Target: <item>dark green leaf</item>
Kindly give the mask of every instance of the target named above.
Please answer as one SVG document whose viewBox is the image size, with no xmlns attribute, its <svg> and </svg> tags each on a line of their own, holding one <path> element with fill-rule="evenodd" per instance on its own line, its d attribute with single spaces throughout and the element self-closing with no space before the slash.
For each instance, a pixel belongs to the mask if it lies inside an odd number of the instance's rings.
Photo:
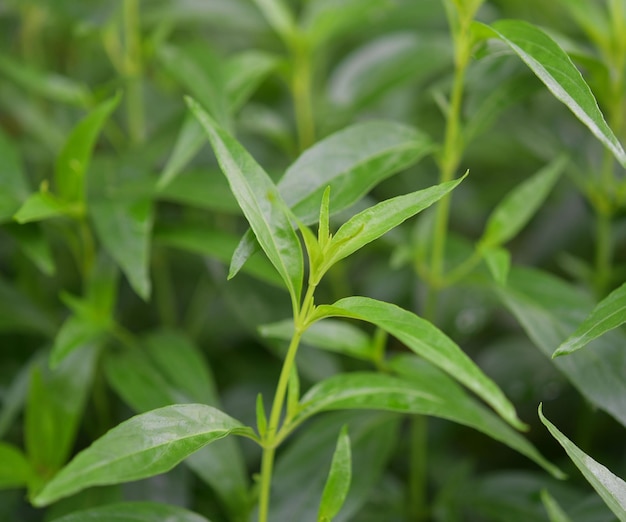
<svg viewBox="0 0 626 522">
<path fill-rule="evenodd" d="M 58 329 L 58 325 L 53 315 L 36 301 L 20 292 L 15 286 L 0 278 L 0 331 L 22 331 L 31 334 L 53 337 Z"/>
<path fill-rule="evenodd" d="M 489 36 L 501 39 L 521 58 L 548 88 L 556 98 L 565 104 L 614 155 L 622 165 L 626 167 L 626 153 L 605 120 L 589 87 L 566 53 L 543 31 L 527 22 L 516 20 L 500 20 L 489 26 L 477 24 L 478 32 L 483 32 Z"/>
<path fill-rule="evenodd" d="M 591 313 L 578 327 L 570 336 L 567 340 L 560 345 L 554 353 L 553 357 L 571 353 L 582 348 L 594 339 L 599 337 L 609 331 L 618 327 L 626 322 L 626 282 L 610 294 L 597 305 Z"/>
<path fill-rule="evenodd" d="M 294 307 L 299 303 L 303 280 L 303 259 L 300 243 L 291 225 L 291 214 L 282 199 L 276 187 L 270 178 L 241 145 L 216 124 L 204 110 L 194 100 L 188 99 L 188 103 L 192 111 L 201 123 L 213 147 L 221 167 L 230 184 L 231 188 L 260 244 L 274 266 L 281 276 L 291 296 Z"/>
<path fill-rule="evenodd" d="M 212 407 L 198 404 L 185 404 L 169 406 L 136 416 L 115 427 L 80 453 L 47 484 L 31 501 L 36 506 L 44 506 L 91 486 L 121 483 L 140 479 L 166 472 L 203 446 L 231 434 L 254 437 L 253 431 L 222 412 Z"/>
<path fill-rule="evenodd" d="M 15 239 L 24 253 L 37 267 L 43 273 L 47 276 L 54 276 L 55 269 L 55 265 L 49 240 L 44 234 L 40 226 L 34 223 L 21 225 L 13 224 L 5 225 L 5 230 Z"/>
<path fill-rule="evenodd" d="M 548 514 L 550 518 L 550 522 L 571 522 L 571 520 L 563 510 L 556 500 L 551 496 L 547 489 L 543 489 L 541 492 L 541 499 Z"/>
<path fill-rule="evenodd" d="M 372 323 L 397 338 L 416 353 L 442 369 L 473 391 L 494 408 L 507 422 L 518 428 L 524 428 L 524 424 L 518 419 L 514 407 L 494 382 L 482 372 L 474 362 L 448 337 L 429 322 L 392 304 L 363 297 L 349 297 L 336 302 L 332 305 L 322 305 L 318 307 L 316 317 L 336 316 L 354 318 Z"/>
<path fill-rule="evenodd" d="M 333 456 L 329 475 L 325 485 L 321 500 L 318 518 L 319 522 L 330 522 L 340 511 L 345 501 L 349 490 L 352 477 L 352 466 L 350 440 L 346 425 L 341 430 Z"/>
<path fill-rule="evenodd" d="M 0 489 L 18 488 L 25 487 L 29 482 L 34 474 L 28 461 L 22 451 L 12 445 L 0 441 Z"/>
<path fill-rule="evenodd" d="M 543 424 L 545 425 L 553 436 L 564 448 L 574 463 L 578 468 L 611 510 L 621 522 L 626 522 L 626 482 L 615 475 L 608 469 L 597 462 L 581 450 L 574 444 L 549 421 L 545 417 L 542 412 L 542 407 L 540 404 L 539 411 L 539 415 Z"/>
<path fill-rule="evenodd" d="M 79 511 L 54 519 L 54 522 L 86 522 L 90 521 L 125 522 L 154 522 L 158 520 L 170 522 L 209 522 L 206 518 L 180 507 L 165 504 L 148 502 L 125 502 L 107 505 Z"/>
<path fill-rule="evenodd" d="M 13 144 L 0 128 L 0 157 L 2 160 L 0 163 L 0 185 L 2 189 L 0 192 L 0 223 L 10 220 L 21 204 L 27 198 L 29 191 L 28 186 L 18 152 Z"/>
<path fill-rule="evenodd" d="M 254 92 L 269 73 L 273 71 L 278 64 L 278 60 L 276 56 L 268 53 L 256 50 L 249 50 L 236 55 L 229 59 L 225 66 L 224 74 L 225 78 L 225 87 L 227 95 L 229 99 L 230 111 L 233 113 L 237 112 Z"/>
</svg>

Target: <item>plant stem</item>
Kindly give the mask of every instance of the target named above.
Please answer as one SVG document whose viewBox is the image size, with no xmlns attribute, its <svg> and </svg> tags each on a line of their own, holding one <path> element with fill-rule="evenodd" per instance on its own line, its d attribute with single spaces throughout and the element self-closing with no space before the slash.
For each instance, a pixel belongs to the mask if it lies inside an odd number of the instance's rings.
<svg viewBox="0 0 626 522">
<path fill-rule="evenodd" d="M 299 149 L 302 151 L 311 146 L 315 141 L 315 122 L 313 113 L 312 96 L 312 84 L 311 55 L 308 44 L 303 38 L 294 38 L 291 49 L 293 64 L 292 89 L 297 130 L 298 131 Z"/>
<path fill-rule="evenodd" d="M 126 99 L 128 130 L 131 142 L 135 145 L 140 144 L 145 140 L 145 123 L 144 106 L 142 85 L 141 35 L 139 17 L 140 10 L 139 5 L 141 0 L 123 0 L 123 22 L 125 42 L 124 71 L 126 83 Z"/>
<path fill-rule="evenodd" d="M 422 415 L 413 415 L 410 420 L 410 457 L 409 492 L 410 496 L 409 503 L 409 516 L 410 520 L 415 521 L 427 520 L 428 508 L 426 495 L 427 483 L 427 464 L 428 442 L 427 438 L 428 418 Z"/>
</svg>

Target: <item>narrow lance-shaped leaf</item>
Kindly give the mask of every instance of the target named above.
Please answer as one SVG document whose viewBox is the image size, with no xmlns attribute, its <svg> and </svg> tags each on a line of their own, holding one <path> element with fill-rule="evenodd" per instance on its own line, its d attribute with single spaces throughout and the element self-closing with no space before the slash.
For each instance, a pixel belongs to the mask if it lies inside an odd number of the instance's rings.
<svg viewBox="0 0 626 522">
<path fill-rule="evenodd" d="M 548 420 L 544 416 L 542 410 L 542 404 L 539 407 L 539 415 L 542 422 L 548 429 L 553 436 L 561 445 L 566 451 L 571 459 L 592 486 L 611 510 L 621 522 L 626 522 L 626 482 L 612 473 L 609 469 L 597 462 L 581 450 L 562 433 Z"/>
<path fill-rule="evenodd" d="M 124 502 L 122 503 L 116 503 L 73 512 L 64 516 L 55 519 L 54 522 L 84 522 L 89 520 L 135 522 L 152 522 L 159 520 L 170 522 L 209 522 L 206 518 L 180 507 L 161 503 L 145 502 Z"/>
<path fill-rule="evenodd" d="M 133 417 L 112 429 L 81 452 L 47 484 L 31 501 L 36 506 L 41 507 L 91 486 L 122 483 L 148 477 L 166 472 L 203 446 L 231 434 L 254 437 L 253 431 L 226 414 L 212 407 L 198 404 L 179 404 L 165 407 Z"/>
<path fill-rule="evenodd" d="M 542 205 L 567 163 L 566 157 L 560 157 L 523 182 L 506 195 L 490 215 L 483 235 L 479 242 L 480 246 L 488 247 L 501 245 L 513 238 L 528 222 Z"/>
<path fill-rule="evenodd" d="M 550 494 L 546 488 L 541 491 L 541 499 L 547 512 L 551 522 L 571 522 L 571 520 L 563 510 L 557 502 Z"/>
<path fill-rule="evenodd" d="M 85 174 L 87 170 L 94 145 L 102 127 L 119 102 L 120 96 L 119 94 L 101 103 L 74 127 L 58 157 L 55 168 L 55 179 L 57 194 L 62 200 L 69 202 L 83 202 L 85 198 Z"/>
<path fill-rule="evenodd" d="M 285 42 L 289 42 L 296 30 L 296 25 L 291 12 L 283 0 L 253 0 L 261 11 L 270 25 L 281 37 Z"/>
<path fill-rule="evenodd" d="M 210 141 L 224 174 L 227 178 L 233 192 L 261 246 L 287 286 L 294 305 L 299 304 L 303 280 L 303 259 L 300 243 L 291 224 L 291 215 L 272 180 L 245 149 L 222 129 L 217 124 L 196 102 L 188 97 L 187 102 L 194 115 L 198 118 Z"/>
<path fill-rule="evenodd" d="M 613 329 L 618 327 L 626 322 L 626 282 L 612 292 L 596 306 L 589 316 L 581 323 L 576 330 L 565 342 L 560 345 L 554 353 L 553 357 L 559 356 L 571 353 L 582 348 L 594 339 Z"/>
<path fill-rule="evenodd" d="M 346 499 L 350 486 L 352 475 L 352 469 L 350 439 L 348 433 L 347 426 L 344 426 L 339 435 L 336 448 L 333 455 L 330 472 L 323 491 L 318 517 L 318 522 L 331 522 L 334 517 L 338 514 Z"/>
<path fill-rule="evenodd" d="M 317 308 L 316 318 L 335 316 L 358 319 L 372 323 L 397 338 L 413 351 L 445 371 L 473 391 L 489 404 L 509 423 L 519 429 L 524 429 L 525 425 L 518 419 L 514 407 L 495 383 L 481 371 L 475 363 L 450 339 L 431 323 L 395 305 L 365 297 L 349 297 L 338 301 L 332 305 L 322 305 Z"/>
<path fill-rule="evenodd" d="M 626 154 L 622 146 L 605 120 L 591 90 L 567 54 L 543 31 L 527 22 L 515 20 L 500 20 L 489 26 L 475 22 L 476 33 L 497 38 L 504 42 L 521 58 L 547 87 L 557 99 L 564 103 L 614 155 L 622 166 L 626 166 Z"/>
<path fill-rule="evenodd" d="M 24 454 L 16 447 L 4 442 L 0 442 L 0 489 L 17 488 L 23 487 L 27 485 L 34 473 L 29 462 Z"/>
</svg>

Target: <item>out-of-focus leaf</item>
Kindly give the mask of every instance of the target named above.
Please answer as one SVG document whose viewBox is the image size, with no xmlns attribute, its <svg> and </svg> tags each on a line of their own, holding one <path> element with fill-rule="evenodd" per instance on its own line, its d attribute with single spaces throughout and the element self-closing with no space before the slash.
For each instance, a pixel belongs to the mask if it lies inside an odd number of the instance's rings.
<svg viewBox="0 0 626 522">
<path fill-rule="evenodd" d="M 159 192 L 158 197 L 163 200 L 176 202 L 182 204 L 229 214 L 241 215 L 241 210 L 236 201 L 224 176 L 216 169 L 195 169 L 179 174 Z M 202 141 L 207 140 L 202 132 Z"/>
<path fill-rule="evenodd" d="M 55 333 L 58 327 L 52 316 L 44 309 L 2 278 L 0 278 L 0 331 L 21 331 L 48 337 L 52 337 Z"/>
<path fill-rule="evenodd" d="M 24 175 L 23 168 L 16 148 L 0 128 L 0 157 L 2 160 L 0 163 L 0 185 L 2 189 L 0 192 L 0 223 L 10 220 L 21 204 L 27 198 L 29 191 L 27 181 Z"/>
<path fill-rule="evenodd" d="M 31 379 L 25 417 L 25 446 L 30 461 L 42 480 L 49 478 L 64 464 L 71 451 L 85 404 L 90 391 L 97 353 L 96 349 L 86 349 L 70 354 L 54 371 L 46 372 L 39 366 L 34 367 L 31 373 Z M 33 485 L 35 491 L 37 486 Z"/>
<path fill-rule="evenodd" d="M 18 488 L 26 486 L 29 482 L 34 474 L 30 464 L 21 450 L 14 446 L 0 441 L 0 489 Z"/>
<path fill-rule="evenodd" d="M 350 434 L 353 465 L 351 486 L 344 505 L 335 521 L 353 520 L 355 515 L 371 496 L 372 490 L 380 480 L 385 467 L 396 446 L 400 418 L 396 415 L 380 412 L 335 412 L 313 420 L 306 429 L 298 433 L 283 453 L 278 456 L 273 479 L 272 498 L 270 506 L 270 520 L 298 520 L 298 522 L 317 522 L 319 503 L 327 476 L 327 469 L 319 462 L 330 462 L 336 444 L 337 432 L 347 423 Z"/>
<path fill-rule="evenodd" d="M 64 323 L 56 336 L 51 354 L 50 363 L 51 368 L 56 368 L 61 361 L 69 354 L 79 349 L 83 349 L 97 345 L 103 334 L 106 330 L 106 325 L 101 325 L 93 321 L 89 317 L 71 316 Z"/>
<path fill-rule="evenodd" d="M 332 305 L 320 305 L 315 315 L 320 318 L 334 316 L 358 319 L 372 323 L 397 338 L 416 353 L 445 371 L 474 392 L 490 405 L 508 422 L 517 428 L 525 428 L 524 424 L 518 419 L 515 409 L 496 384 L 480 370 L 476 364 L 449 338 L 431 323 L 406 310 L 392 304 L 363 297 L 350 297 L 338 301 Z"/>
<path fill-rule="evenodd" d="M 593 307 L 591 300 L 576 288 L 549 274 L 530 269 L 512 268 L 506 286 L 496 288 L 496 292 L 508 309 L 514 314 L 527 334 L 537 347 L 550 359 L 556 346 L 583 322 Z M 614 330 L 593 341 L 589 349 L 578 351 L 567 356 L 554 359 L 553 363 L 592 404 L 606 411 L 626 427 L 626 381 L 623 376 L 626 362 L 626 353 L 622 348 L 626 343 L 626 337 L 619 330 Z"/>
<path fill-rule="evenodd" d="M 608 50 L 611 44 L 611 27 L 608 10 L 603 6 L 592 2 L 588 2 L 584 0 L 559 0 L 558 3 L 562 5 L 591 39 L 601 48 Z"/>
<path fill-rule="evenodd" d="M 70 78 L 55 73 L 43 71 L 36 69 L 24 61 L 18 62 L 9 56 L 0 54 L 0 73 L 22 87 L 50 100 L 84 107 L 89 104 L 91 97 L 89 90 L 82 84 Z"/>
<path fill-rule="evenodd" d="M 294 18 L 287 4 L 282 0 L 253 0 L 261 11 L 269 24 L 285 42 L 290 42 L 296 30 Z"/>
<path fill-rule="evenodd" d="M 22 224 L 30 222 L 43 220 L 59 216 L 76 214 L 81 212 L 79 206 L 65 202 L 48 192 L 39 192 L 30 195 L 15 214 L 14 218 L 18 223 Z"/>
<path fill-rule="evenodd" d="M 73 128 L 57 158 L 55 169 L 55 175 L 56 193 L 62 201 L 69 203 L 82 203 L 86 200 L 85 185 L 85 175 L 88 168 L 95 143 L 103 125 L 119 103 L 120 94 L 108 99 L 97 106 Z"/>
<path fill-rule="evenodd" d="M 344 426 L 340 433 L 335 451 L 333 455 L 331 466 L 328 478 L 324 487 L 318 517 L 319 522 L 330 522 L 340 511 L 345 501 L 349 490 L 352 477 L 352 469 L 350 439 L 347 430 L 347 426 Z"/>
<path fill-rule="evenodd" d="M 93 520 L 93 521 L 146 522 L 152 522 L 159 520 L 170 522 L 209 522 L 207 519 L 197 514 L 177 506 L 165 504 L 149 502 L 125 502 L 121 503 L 116 503 L 84 510 L 77 511 L 53 520 L 56 522 L 83 522 Z"/>
<path fill-rule="evenodd" d="M 355 357 L 364 360 L 372 361 L 374 355 L 372 342 L 367 334 L 360 329 L 343 321 L 326 319 L 314 324 L 305 331 L 302 337 L 302 343 L 318 348 Z M 275 338 L 287 341 L 291 340 L 294 333 L 293 323 L 292 319 L 261 326 L 258 330 L 263 337 Z"/>
<path fill-rule="evenodd" d="M 149 271 L 150 238 L 154 217 L 153 202 L 149 199 L 110 198 L 94 200 L 88 207 L 100 240 L 111 257 L 117 262 L 129 281 L 135 292 L 144 299 L 148 299 L 151 291 Z"/>
<path fill-rule="evenodd" d="M 500 20 L 489 26 L 475 22 L 477 32 L 502 40 L 523 60 L 559 101 L 563 102 L 615 156 L 622 166 L 626 166 L 626 154 L 620 143 L 606 122 L 589 87 L 566 53 L 543 31 L 527 22 L 516 20 Z"/>
<path fill-rule="evenodd" d="M 546 488 L 541 491 L 541 499 L 548 514 L 550 518 L 550 522 L 571 522 L 571 520 L 563 510 L 556 500 L 550 494 Z"/>
<path fill-rule="evenodd" d="M 229 100 L 230 110 L 233 113 L 237 112 L 254 92 L 269 73 L 273 71 L 278 64 L 278 58 L 271 54 L 256 50 L 245 51 L 232 57 L 226 62 L 224 71 L 226 92 Z"/>
<path fill-rule="evenodd" d="M 523 182 L 505 196 L 491 214 L 486 225 L 484 233 L 479 242 L 480 246 L 497 246 L 505 243 L 514 237 L 528 222 L 542 205 L 567 163 L 566 157 L 560 157 Z"/>
<path fill-rule="evenodd" d="M 396 86 L 410 80 L 426 78 L 449 67 L 452 58 L 450 50 L 449 39 L 440 35 L 418 35 L 412 32 L 387 34 L 369 41 L 361 47 L 356 49 L 340 62 L 333 72 L 329 82 L 329 97 L 332 102 L 341 107 L 351 107 L 357 109 L 370 103 Z"/>
<path fill-rule="evenodd" d="M 5 230 L 15 239 L 23 252 L 37 267 L 43 273 L 47 276 L 52 276 L 55 271 L 55 265 L 51 249 L 49 240 L 43 233 L 41 227 L 36 224 L 25 224 L 21 225 L 13 224 L 5 225 Z"/>
<path fill-rule="evenodd" d="M 612 292 L 595 307 L 591 313 L 568 338 L 567 340 L 560 345 L 554 353 L 552 357 L 568 354 L 580 349 L 587 345 L 588 343 L 609 331 L 618 327 L 626 322 L 626 283 L 621 286 Z"/>
<path fill-rule="evenodd" d="M 212 145 L 221 167 L 241 208 L 264 251 L 281 276 L 291 296 L 294 307 L 299 303 L 303 279 L 303 259 L 300 243 L 291 225 L 291 215 L 272 180 L 241 145 L 216 124 L 204 110 L 195 101 L 188 99 L 189 106 L 201 123 Z"/>
<path fill-rule="evenodd" d="M 543 414 L 541 404 L 539 410 L 539 415 L 542 422 L 548 429 L 553 436 L 563 447 L 571 459 L 578 468 L 611 510 L 621 522 L 626 522 L 626 482 L 612 473 L 609 469 L 597 462 L 581 450 L 552 424 Z"/>
<path fill-rule="evenodd" d="M 511 256 L 509 251 L 504 248 L 498 247 L 482 247 L 482 255 L 495 281 L 499 284 L 505 285 L 511 265 Z"/>
<path fill-rule="evenodd" d="M 148 477 L 167 471 L 205 445 L 231 434 L 254 437 L 254 432 L 226 414 L 212 407 L 198 404 L 182 404 L 168 406 L 133 417 L 112 429 L 81 452 L 48 483 L 32 500 L 33 505 L 41 507 L 91 486 L 121 483 Z"/>
</svg>

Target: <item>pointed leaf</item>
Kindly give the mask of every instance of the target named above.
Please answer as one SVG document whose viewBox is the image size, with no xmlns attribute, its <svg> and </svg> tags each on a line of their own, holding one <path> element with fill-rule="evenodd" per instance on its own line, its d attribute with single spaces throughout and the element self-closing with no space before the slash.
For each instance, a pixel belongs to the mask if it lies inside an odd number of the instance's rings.
<svg viewBox="0 0 626 522">
<path fill-rule="evenodd" d="M 107 328 L 107 324 L 99 324 L 88 317 L 70 316 L 64 323 L 55 338 L 54 343 L 50 357 L 50 367 L 54 369 L 72 352 L 98 345 L 98 341 L 101 339 Z"/>
<path fill-rule="evenodd" d="M 479 242 L 480 246 L 498 246 L 505 243 L 517 235 L 520 230 L 527 224 L 541 206 L 568 162 L 565 157 L 560 157 L 523 182 L 504 197 L 489 217 L 483 236 Z"/>
<path fill-rule="evenodd" d="M 270 260 L 281 276 L 292 298 L 292 303 L 299 303 L 303 280 L 303 259 L 300 243 L 292 227 L 290 214 L 271 179 L 240 144 L 219 127 L 195 101 L 187 99 L 189 106 L 202 125 L 212 145 L 224 174 L 228 179 L 230 186 L 258 240 Z"/>
<path fill-rule="evenodd" d="M 330 522 L 339 513 L 346 499 L 350 486 L 352 475 L 352 469 L 350 439 L 348 433 L 347 426 L 344 426 L 340 432 L 335 451 L 333 455 L 330 472 L 323 491 L 318 517 L 318 521 L 323 522 Z"/>
<path fill-rule="evenodd" d="M 349 297 L 336 302 L 332 305 L 320 305 L 317 310 L 317 317 L 336 316 L 354 318 L 372 323 L 397 338 L 416 353 L 445 371 L 450 375 L 473 391 L 496 410 L 505 420 L 518 429 L 526 427 L 517 417 L 514 407 L 495 383 L 481 371 L 475 363 L 448 337 L 429 322 L 395 305 L 363 297 Z"/>
<path fill-rule="evenodd" d="M 32 500 L 33 505 L 41 507 L 91 486 L 122 483 L 148 477 L 166 472 L 203 446 L 231 434 L 254 437 L 253 431 L 224 413 L 212 407 L 198 404 L 182 404 L 165 407 L 133 417 L 112 429 L 81 452 L 46 485 Z"/>
<path fill-rule="evenodd" d="M 541 499 L 548 514 L 550 518 L 550 522 L 572 522 L 571 520 L 563 510 L 557 502 L 550 494 L 546 488 L 541 491 Z"/>
<path fill-rule="evenodd" d="M 599 337 L 609 331 L 618 327 L 626 322 L 626 282 L 610 294 L 598 304 L 587 318 L 581 323 L 573 334 L 563 343 L 558 348 L 554 353 L 553 357 L 559 356 L 571 353 L 582 348 L 594 339 Z"/>
<path fill-rule="evenodd" d="M 232 113 L 237 112 L 254 92 L 268 74 L 274 70 L 278 64 L 278 58 L 271 54 L 256 50 L 249 50 L 236 55 L 227 61 L 224 72 L 226 93 L 229 99 L 230 109 Z"/>
<path fill-rule="evenodd" d="M 561 444 L 568 454 L 571 459 L 578 468 L 611 510 L 621 522 L 626 522 L 626 482 L 612 473 L 609 469 L 595 461 L 581 450 L 562 433 L 549 421 L 544 417 L 541 404 L 539 407 L 539 415 L 542 422 L 548 429 L 555 439 Z"/>
<path fill-rule="evenodd" d="M 515 20 L 499 20 L 491 25 L 477 24 L 477 31 L 502 40 L 521 58 L 548 88 L 556 98 L 565 104 L 614 155 L 622 166 L 626 166 L 626 153 L 605 120 L 589 87 L 566 53 L 543 31 L 527 22 Z"/>
<path fill-rule="evenodd" d="M 48 276 L 52 276 L 55 271 L 55 265 L 50 242 L 43 232 L 42 228 L 36 224 L 28 224 L 18 225 L 14 223 L 5 226 L 5 230 L 16 240 L 24 253 L 37 267 L 41 272 Z"/>
<path fill-rule="evenodd" d="M 430 206 L 454 189 L 464 179 L 461 179 L 441 184 L 408 194 L 386 200 L 357 214 L 341 226 L 328 244 L 326 257 L 316 276 L 322 274 L 340 260 L 347 257 L 369 243 L 380 237 L 406 220 Z"/>
<path fill-rule="evenodd" d="M 39 192 L 30 195 L 14 215 L 14 219 L 21 224 L 42 220 L 65 215 L 69 215 L 76 212 L 80 212 L 76 206 L 62 201 L 51 193 L 45 192 Z"/>
<path fill-rule="evenodd" d="M 4 442 L 0 441 L 0 490 L 12 488 L 22 488 L 26 486 L 34 475 L 32 468 L 25 455 L 18 448 Z"/>
<path fill-rule="evenodd" d="M 85 191 L 85 174 L 88 168 L 93 149 L 102 127 L 121 99 L 119 94 L 95 107 L 90 113 L 73 128 L 58 156 L 55 167 L 55 174 L 56 192 L 61 200 L 72 203 L 77 202 L 84 202 L 86 196 Z"/>
<path fill-rule="evenodd" d="M 165 504 L 149 502 L 124 502 L 105 505 L 84 510 L 77 511 L 55 519 L 54 522 L 82 522 L 89 521 L 150 522 L 154 522 L 158 520 L 170 522 L 209 522 L 207 519 L 197 514 L 177 506 Z"/>
<path fill-rule="evenodd" d="M 485 261 L 492 276 L 497 283 L 502 285 L 506 284 L 506 282 L 511 263 L 511 256 L 509 251 L 503 248 L 497 247 L 481 247 L 482 254 Z"/>
<path fill-rule="evenodd" d="M 271 27 L 281 36 L 285 42 L 289 42 L 296 31 L 296 25 L 291 12 L 284 0 L 253 0 L 261 11 Z"/>
</svg>

